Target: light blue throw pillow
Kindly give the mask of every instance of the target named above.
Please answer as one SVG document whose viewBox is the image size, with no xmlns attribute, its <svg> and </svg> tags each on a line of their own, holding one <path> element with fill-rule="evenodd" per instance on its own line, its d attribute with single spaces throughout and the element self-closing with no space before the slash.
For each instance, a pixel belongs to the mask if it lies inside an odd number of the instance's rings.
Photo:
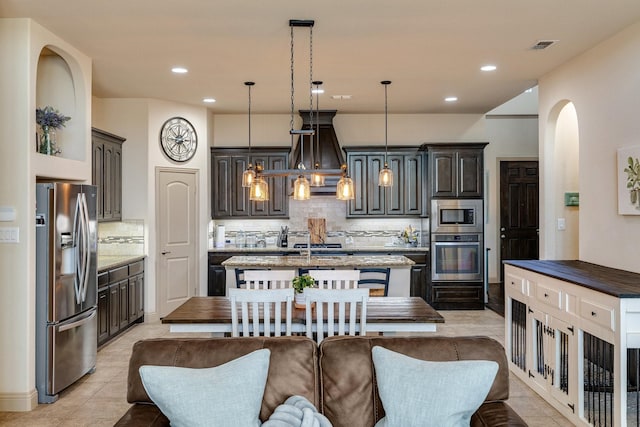
<svg viewBox="0 0 640 427">
<path fill-rule="evenodd" d="M 140 367 L 139 371 L 145 390 L 151 399 L 169 419 L 172 427 L 219 427 L 260 426 L 259 416 L 269 367 L 270 353 L 269 349 L 261 349 L 216 367 L 197 369 L 168 366 L 155 366 L 145 365 Z"/>
<path fill-rule="evenodd" d="M 494 361 L 458 361 L 436 362 L 419 360 L 375 345 L 372 353 L 379 393 L 386 415 L 374 427 L 469 427 L 471 416 L 482 404 L 490 389 L 498 369 L 498 364 Z"/>
</svg>

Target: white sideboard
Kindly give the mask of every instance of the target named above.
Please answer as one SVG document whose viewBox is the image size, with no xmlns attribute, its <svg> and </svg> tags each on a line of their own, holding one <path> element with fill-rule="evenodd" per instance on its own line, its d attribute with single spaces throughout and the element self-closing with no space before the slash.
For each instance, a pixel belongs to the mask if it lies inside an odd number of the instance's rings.
<svg viewBox="0 0 640 427">
<path fill-rule="evenodd" d="M 638 411 L 640 400 L 639 384 L 640 334 L 640 274 L 613 269 L 580 261 L 537 261 L 505 261 L 505 347 L 512 372 L 576 425 L 595 426 L 638 426 L 640 418 Z"/>
</svg>

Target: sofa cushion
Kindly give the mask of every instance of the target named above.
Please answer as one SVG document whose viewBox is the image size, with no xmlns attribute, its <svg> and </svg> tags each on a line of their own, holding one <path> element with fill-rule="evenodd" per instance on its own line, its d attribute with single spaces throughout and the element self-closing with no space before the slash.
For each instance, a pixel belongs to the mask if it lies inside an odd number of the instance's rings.
<svg viewBox="0 0 640 427">
<path fill-rule="evenodd" d="M 332 423 L 334 427 L 374 426 L 385 414 L 376 383 L 371 350 L 377 345 L 417 359 L 435 361 L 464 360 L 492 360 L 498 363 L 499 370 L 485 401 L 498 401 L 508 399 L 509 376 L 508 365 L 504 349 L 500 343 L 489 337 L 436 337 L 422 336 L 418 337 L 364 336 L 362 337 L 330 337 L 322 341 L 319 348 L 319 363 L 322 388 L 320 410 Z"/>
<path fill-rule="evenodd" d="M 433 362 L 416 359 L 375 345 L 372 350 L 372 355 L 379 392 L 386 414 L 375 427 L 408 427 L 443 426 L 460 427 L 469 426 L 471 417 L 484 400 L 493 382 L 499 365 L 493 361 L 455 361 Z"/>
<path fill-rule="evenodd" d="M 221 365 L 256 350 L 264 348 L 269 349 L 271 353 L 268 375 L 260 415 L 262 421 L 267 420 L 276 407 L 292 395 L 302 395 L 317 407 L 320 406 L 317 360 L 317 346 L 315 342 L 305 337 L 280 337 L 274 338 L 252 337 L 250 338 L 175 338 L 142 340 L 134 344 L 129 364 L 127 399 L 129 403 L 152 403 L 142 384 L 138 369 L 143 365 L 177 366 L 195 368 L 207 368 Z M 131 416 L 138 416 L 132 412 Z"/>
<path fill-rule="evenodd" d="M 237 425 L 258 427 L 261 423 L 258 417 L 260 411 L 269 365 L 270 352 L 266 349 L 261 349 L 216 367 L 199 369 L 180 367 L 144 365 L 139 368 L 140 376 L 147 393 L 175 427 L 236 427 Z"/>
</svg>

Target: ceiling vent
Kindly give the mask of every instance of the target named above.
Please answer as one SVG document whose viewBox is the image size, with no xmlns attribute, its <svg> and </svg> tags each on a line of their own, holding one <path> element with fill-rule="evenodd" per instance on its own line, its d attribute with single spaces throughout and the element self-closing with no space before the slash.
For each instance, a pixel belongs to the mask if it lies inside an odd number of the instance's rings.
<svg viewBox="0 0 640 427">
<path fill-rule="evenodd" d="M 530 48 L 533 50 L 540 50 L 545 49 L 549 47 L 557 42 L 557 40 L 540 40 Z"/>
</svg>

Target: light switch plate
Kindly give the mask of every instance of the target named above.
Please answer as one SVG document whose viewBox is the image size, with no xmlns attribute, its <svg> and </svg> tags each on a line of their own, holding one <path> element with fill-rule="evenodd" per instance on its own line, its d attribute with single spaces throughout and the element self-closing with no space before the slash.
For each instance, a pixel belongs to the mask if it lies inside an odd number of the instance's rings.
<svg viewBox="0 0 640 427">
<path fill-rule="evenodd" d="M 557 229 L 560 231 L 564 231 L 566 228 L 566 222 L 565 218 L 557 218 Z"/>
<path fill-rule="evenodd" d="M 19 227 L 0 227 L 0 243 L 19 243 Z"/>
</svg>

